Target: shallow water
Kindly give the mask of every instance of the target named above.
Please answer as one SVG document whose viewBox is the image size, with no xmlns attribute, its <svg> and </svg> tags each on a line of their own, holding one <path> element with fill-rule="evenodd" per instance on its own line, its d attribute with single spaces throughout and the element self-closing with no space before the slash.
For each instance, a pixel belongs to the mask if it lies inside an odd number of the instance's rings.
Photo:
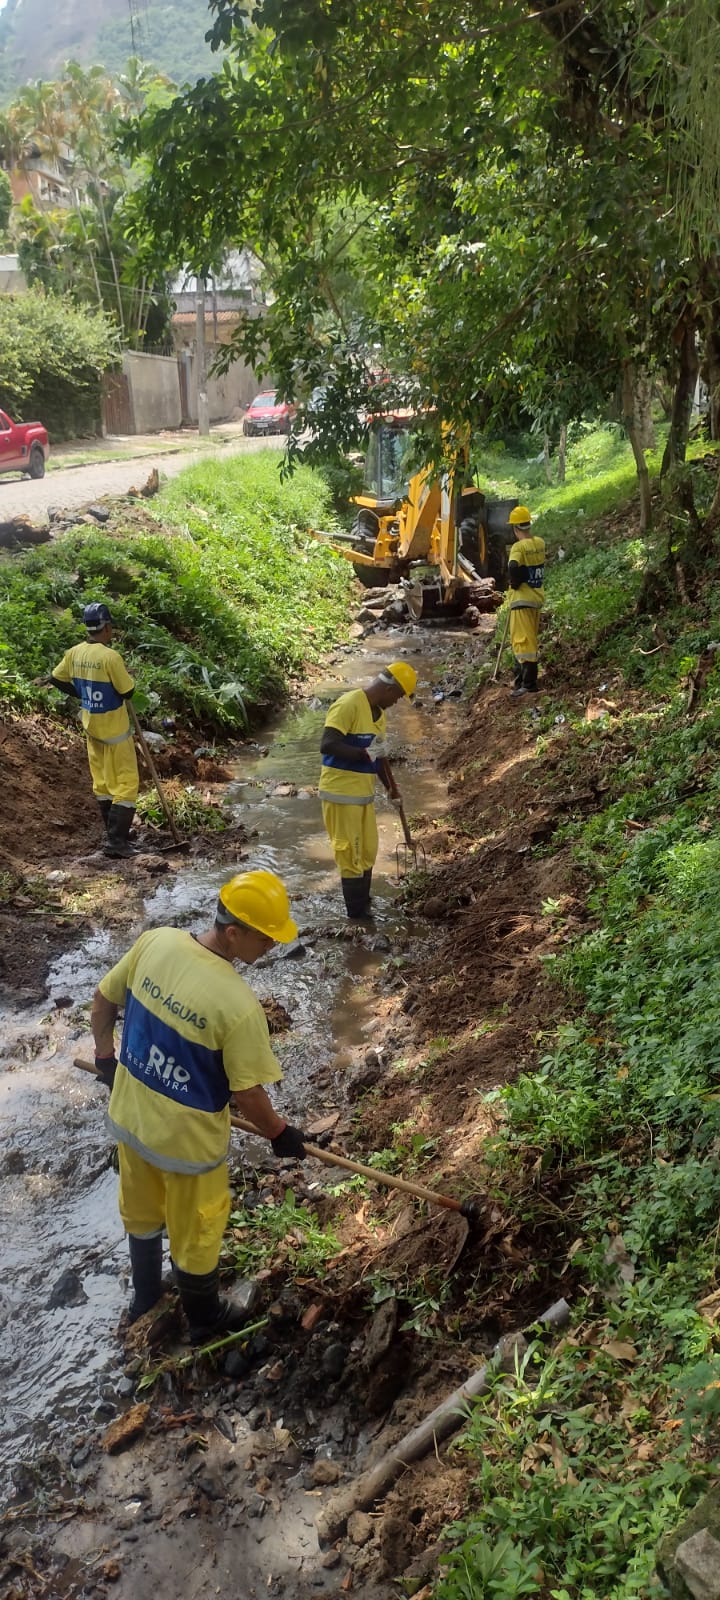
<svg viewBox="0 0 720 1600">
<path fill-rule="evenodd" d="M 114 1329 L 126 1301 L 126 1246 L 117 1212 L 116 1185 L 103 1120 L 106 1092 L 72 1068 L 73 1054 L 92 1054 L 85 1013 L 77 1010 L 89 1001 L 97 980 L 132 941 L 127 930 L 98 931 L 77 949 L 62 956 L 48 978 L 48 1005 L 42 1013 L 0 1016 L 0 1101 L 4 1132 L 0 1185 L 2 1272 L 0 1295 L 0 1374 L 5 1396 L 0 1428 L 0 1480 L 15 1463 L 54 1447 L 67 1427 L 74 1439 L 102 1404 L 123 1391 Z M 265 732 L 266 756 L 250 749 L 237 766 L 228 794 L 250 836 L 241 856 L 218 865 L 178 865 L 146 900 L 143 926 L 175 923 L 198 931 L 211 922 L 217 888 L 234 869 L 267 866 L 280 874 L 288 886 L 301 934 L 297 946 L 275 952 L 246 974 L 260 997 L 275 996 L 292 1016 L 292 1029 L 277 1045 L 286 1078 L 274 1096 L 279 1109 L 296 1120 L 312 1121 L 334 1098 L 342 1103 L 341 1082 L 358 1048 L 371 1042 L 373 1011 L 366 980 L 387 957 L 387 940 L 398 950 L 414 932 L 400 908 L 396 908 L 395 853 L 401 834 L 394 810 L 378 798 L 380 850 L 374 883 L 376 922 L 357 944 L 337 936 L 347 931 L 339 885 L 316 794 L 319 739 L 327 705 L 348 686 L 365 680 L 403 650 L 419 673 L 417 704 L 401 703 L 388 714 L 389 743 L 398 756 L 396 771 L 409 815 L 443 811 L 447 794 L 432 757 L 458 715 L 452 701 L 435 702 L 432 687 L 455 659 L 466 668 L 475 644 L 440 630 L 432 634 L 377 635 L 336 659 L 305 705 L 282 714 Z M 47 1308 L 52 1289 L 69 1268 L 77 1274 L 76 1304 Z M 54 1011 L 52 1000 L 71 995 L 74 1009 Z M 299 793 L 277 795 L 278 784 L 293 784 Z M 246 1162 L 254 1154 L 244 1140 Z"/>
</svg>

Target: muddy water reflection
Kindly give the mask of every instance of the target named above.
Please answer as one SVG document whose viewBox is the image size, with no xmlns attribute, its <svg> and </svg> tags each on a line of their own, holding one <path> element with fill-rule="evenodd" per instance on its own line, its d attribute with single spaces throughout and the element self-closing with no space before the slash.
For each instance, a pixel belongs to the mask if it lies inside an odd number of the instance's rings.
<svg viewBox="0 0 720 1600">
<path fill-rule="evenodd" d="M 0 1474 L 7 1475 L 12 1463 L 57 1445 L 67 1429 L 72 1439 L 103 1419 L 103 1408 L 122 1391 L 113 1330 L 125 1301 L 126 1247 L 116 1210 L 116 1186 L 103 1127 L 104 1092 L 72 1070 L 72 1055 L 89 1044 L 85 1014 L 48 1010 L 46 1015 L 6 1017 L 0 1047 L 0 1103 L 5 1128 L 0 1186 L 3 1273 L 0 1294 L 0 1376 L 6 1396 L 0 1430 Z M 286 1077 L 276 1096 L 280 1108 L 294 1118 L 310 1120 L 337 1097 L 353 1052 L 372 1030 L 372 1003 L 366 981 L 385 958 L 388 938 L 396 948 L 411 932 L 394 903 L 395 852 L 400 826 L 386 800 L 378 799 L 380 850 L 377 869 L 376 928 L 357 945 L 337 936 L 347 930 L 338 882 L 317 799 L 319 737 L 327 704 L 348 686 L 365 680 L 404 649 L 419 672 L 418 704 L 401 703 L 389 716 L 391 748 L 398 754 L 397 773 L 409 813 L 443 810 L 446 792 L 432 762 L 433 747 L 448 735 L 452 703 L 435 704 L 432 685 L 455 653 L 467 659 L 467 643 L 440 635 L 377 637 L 337 661 L 306 706 L 288 713 L 266 731 L 267 756 L 249 753 L 238 765 L 229 793 L 251 837 L 241 860 L 229 860 L 220 867 L 177 865 L 146 902 L 144 926 L 173 922 L 197 930 L 207 923 L 219 885 L 236 867 L 271 867 L 287 881 L 300 929 L 298 945 L 272 954 L 251 973 L 256 993 L 280 1000 L 292 1017 L 292 1030 L 279 1045 Z M 99 976 L 129 944 L 129 934 L 104 930 L 59 960 L 48 982 L 50 1000 L 70 996 L 77 1008 L 87 1003 Z M 64 1288 L 65 1305 L 48 1307 L 54 1287 L 67 1270 L 75 1275 Z M 289 785 L 300 792 L 277 794 L 278 785 Z"/>
</svg>

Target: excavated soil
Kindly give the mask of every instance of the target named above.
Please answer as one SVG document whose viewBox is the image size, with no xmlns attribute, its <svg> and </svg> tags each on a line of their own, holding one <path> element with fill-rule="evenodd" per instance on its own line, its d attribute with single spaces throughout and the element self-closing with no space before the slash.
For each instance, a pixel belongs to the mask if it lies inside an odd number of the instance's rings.
<svg viewBox="0 0 720 1600">
<path fill-rule="evenodd" d="M 104 832 L 92 791 L 83 737 L 70 722 L 64 726 L 37 715 L 0 720 L 0 1001 L 24 1007 L 43 999 L 46 974 L 59 955 L 71 948 L 91 925 L 135 921 L 151 879 L 171 869 L 160 853 L 171 837 L 165 829 L 143 829 L 144 854 L 122 866 L 102 856 Z M 164 778 L 200 784 L 207 800 L 219 798 L 229 774 L 215 759 L 195 756 L 190 739 L 180 737 L 158 755 L 156 766 Z M 201 841 L 204 852 L 211 855 L 241 842 L 244 830 L 232 828 Z"/>
</svg>

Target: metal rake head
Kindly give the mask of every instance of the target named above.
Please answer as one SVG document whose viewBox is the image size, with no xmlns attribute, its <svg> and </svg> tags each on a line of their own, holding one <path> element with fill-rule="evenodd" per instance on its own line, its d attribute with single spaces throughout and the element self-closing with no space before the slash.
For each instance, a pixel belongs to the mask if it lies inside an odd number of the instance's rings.
<svg viewBox="0 0 720 1600">
<path fill-rule="evenodd" d="M 396 866 L 397 880 L 402 881 L 413 870 L 426 871 L 426 852 L 423 845 L 414 843 L 410 845 L 404 843 L 396 845 Z"/>
</svg>

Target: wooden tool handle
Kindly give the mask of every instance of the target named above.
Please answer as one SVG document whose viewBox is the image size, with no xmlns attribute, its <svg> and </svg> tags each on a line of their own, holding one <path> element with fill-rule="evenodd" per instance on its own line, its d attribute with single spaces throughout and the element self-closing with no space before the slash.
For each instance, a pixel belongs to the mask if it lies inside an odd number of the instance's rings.
<svg viewBox="0 0 720 1600">
<path fill-rule="evenodd" d="M 176 825 L 156 767 L 142 731 L 137 714 L 130 701 L 127 702 L 131 721 L 150 775 L 155 786 L 166 816 L 175 844 L 182 846 L 182 841 Z"/>
<path fill-rule="evenodd" d="M 328 1166 L 342 1169 L 389 1188 L 393 1188 L 445 1209 L 457 1212 L 461 1211 L 461 1202 L 453 1197 L 446 1196 L 392 1174 L 353 1160 L 338 1153 L 314 1145 L 303 1139 L 306 1154 Z M 259 1138 L 266 1138 L 251 1122 L 232 1114 L 230 1119 L 232 1127 Z M 97 1078 L 97 1073 L 93 1064 L 80 1058 L 75 1058 L 74 1066 Z"/>
<path fill-rule="evenodd" d="M 444 1208 L 460 1212 L 461 1202 L 394 1175 L 348 1158 L 330 1149 L 316 1146 L 303 1137 L 303 1142 L 307 1155 L 329 1166 L 343 1169 L 387 1187 L 394 1188 Z M 234 1115 L 230 1115 L 232 1126 L 258 1137 L 264 1137 L 254 1125 Z"/>
<path fill-rule="evenodd" d="M 401 798 L 398 809 L 403 834 L 406 845 L 411 849 L 415 848 L 414 842 L 410 832 L 403 803 Z"/>
</svg>

